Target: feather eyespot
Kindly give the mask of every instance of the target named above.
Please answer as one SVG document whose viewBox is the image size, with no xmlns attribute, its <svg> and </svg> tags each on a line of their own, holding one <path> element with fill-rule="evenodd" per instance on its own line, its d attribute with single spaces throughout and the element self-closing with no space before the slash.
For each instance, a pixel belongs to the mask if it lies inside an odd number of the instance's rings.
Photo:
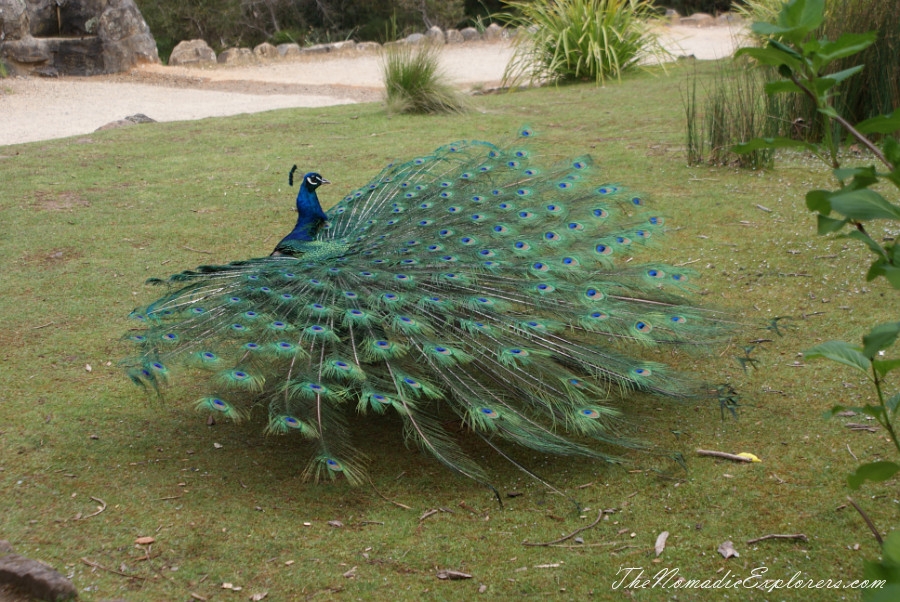
<svg viewBox="0 0 900 602">
<path fill-rule="evenodd" d="M 646 272 L 649 277 L 657 279 L 664 278 L 666 275 L 664 271 L 656 269 L 650 269 Z"/>
<path fill-rule="evenodd" d="M 479 410 L 484 417 L 491 419 L 495 419 L 499 418 L 499 413 L 490 408 L 484 407 Z"/>
<path fill-rule="evenodd" d="M 634 329 L 638 332 L 643 334 L 651 332 L 653 328 L 651 324 L 645 321 L 639 321 L 634 324 Z"/>
<path fill-rule="evenodd" d="M 601 255 L 612 255 L 613 251 L 612 247 L 604 244 L 599 244 L 595 246 L 595 252 Z"/>
<path fill-rule="evenodd" d="M 683 316 L 678 315 L 670 317 L 670 321 L 673 323 L 679 324 L 683 324 L 687 321 L 685 317 Z"/>
<path fill-rule="evenodd" d="M 590 300 L 594 301 L 601 300 L 605 297 L 604 293 L 595 288 L 588 288 L 585 292 L 585 297 Z"/>
</svg>

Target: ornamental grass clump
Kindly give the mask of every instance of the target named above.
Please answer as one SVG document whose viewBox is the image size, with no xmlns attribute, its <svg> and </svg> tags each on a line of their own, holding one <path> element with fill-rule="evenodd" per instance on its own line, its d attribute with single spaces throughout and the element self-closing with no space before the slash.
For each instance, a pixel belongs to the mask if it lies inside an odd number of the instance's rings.
<svg viewBox="0 0 900 602">
<path fill-rule="evenodd" d="M 651 58 L 660 59 L 668 54 L 659 43 L 657 35 L 651 31 L 648 23 L 653 17 L 653 6 L 649 0 L 534 0 L 528 1 L 509 1 L 505 3 L 513 12 L 499 15 L 509 26 L 519 28 L 515 53 L 504 74 L 505 85 L 515 85 L 526 82 L 532 85 L 552 82 L 594 80 L 598 86 L 610 78 L 620 79 L 622 74 Z"/>
<path fill-rule="evenodd" d="M 385 90 L 387 110 L 392 113 L 451 113 L 466 111 L 468 104 L 467 97 L 448 82 L 447 77 L 440 69 L 440 50 L 438 46 L 427 44 L 416 47 L 404 44 L 395 44 L 386 48 L 382 57 L 382 71 Z"/>
</svg>

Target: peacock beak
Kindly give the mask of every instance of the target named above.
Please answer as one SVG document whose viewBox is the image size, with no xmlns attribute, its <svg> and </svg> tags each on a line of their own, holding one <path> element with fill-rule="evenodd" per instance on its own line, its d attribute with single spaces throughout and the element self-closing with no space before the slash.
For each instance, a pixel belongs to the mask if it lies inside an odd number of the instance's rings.
<svg viewBox="0 0 900 602">
<path fill-rule="evenodd" d="M 321 178 L 321 180 L 320 184 L 323 185 L 330 184 L 332 183 L 328 180 L 324 178 Z"/>
</svg>

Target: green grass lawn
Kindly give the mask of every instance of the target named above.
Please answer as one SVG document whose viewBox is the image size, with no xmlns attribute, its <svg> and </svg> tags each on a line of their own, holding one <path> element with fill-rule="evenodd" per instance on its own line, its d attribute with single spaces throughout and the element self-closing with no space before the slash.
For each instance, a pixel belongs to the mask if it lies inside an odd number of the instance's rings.
<svg viewBox="0 0 900 602">
<path fill-rule="evenodd" d="M 844 477 L 861 462 L 894 458 L 884 432 L 851 431 L 845 422 L 866 422 L 865 417 L 822 419 L 830 406 L 865 404 L 873 390 L 855 375 L 827 362 L 806 363 L 799 352 L 829 338 L 856 340 L 875 323 L 896 318 L 897 294 L 882 282 L 865 283 L 868 255 L 859 243 L 818 237 L 802 199 L 807 188 L 830 185 L 828 172 L 800 154 L 781 156 L 774 171 L 761 172 L 685 167 L 681 94 L 689 67 L 673 67 L 667 73 L 629 76 L 618 86 L 579 85 L 481 97 L 478 110 L 463 115 L 387 117 L 381 105 L 367 104 L 140 126 L 50 142 L 0 147 L 0 238 L 4 267 L 0 292 L 0 539 L 8 539 L 18 552 L 47 562 L 72 578 L 83 600 L 243 600 L 268 591 L 267 600 L 629 599 L 630 594 L 614 588 L 623 567 L 644 567 L 646 577 L 668 568 L 689 579 L 741 578 L 764 566 L 771 578 L 853 579 L 861 576 L 863 560 L 878 557 L 876 540 L 845 498 L 851 493 L 883 533 L 898 523 L 898 479 L 850 493 Z M 733 384 L 743 398 L 738 419 L 722 418 L 716 401 L 685 404 L 636 396 L 629 417 L 643 438 L 687 458 L 687 470 L 653 454 L 628 453 L 625 467 L 520 452 L 518 458 L 582 504 L 581 510 L 467 439 L 501 493 L 519 492 L 499 506 L 490 492 L 404 445 L 397 420 L 371 417 L 354 421 L 375 488 L 301 482 L 303 444 L 289 437 L 264 437 L 261 423 L 211 425 L 192 408 L 200 390 L 180 381 L 159 401 L 133 386 L 116 363 L 130 351 L 122 342 L 130 310 L 159 293 L 142 282 L 199 265 L 265 255 L 294 222 L 293 195 L 285 179 L 291 165 L 317 170 L 334 183 L 319 195 L 328 206 L 393 160 L 416 156 L 460 137 L 503 141 L 524 123 L 541 133 L 533 148 L 551 160 L 591 152 L 606 178 L 646 192 L 671 228 L 652 256 L 696 269 L 700 304 L 732 312 L 741 326 L 730 345 L 699 354 L 665 350 L 658 358 L 709 382 Z M 855 590 L 683 591 L 648 589 L 632 592 L 640 600 L 854 600 Z M 755 453 L 763 463 L 739 464 L 694 455 L 695 448 Z M 600 509 L 616 509 L 597 525 L 558 547 L 522 545 L 551 541 L 593 522 Z M 756 339 L 757 368 L 744 373 L 737 360 Z M 746 541 L 770 533 L 804 533 L 810 540 Z M 441 568 L 472 574 L 469 580 L 438 580 Z M 654 542 L 662 530 L 670 533 L 665 553 L 655 559 Z M 741 556 L 726 560 L 715 550 L 730 539 Z M 141 536 L 156 538 L 151 547 L 134 544 Z M 765 328 L 778 316 L 778 332 Z"/>
</svg>

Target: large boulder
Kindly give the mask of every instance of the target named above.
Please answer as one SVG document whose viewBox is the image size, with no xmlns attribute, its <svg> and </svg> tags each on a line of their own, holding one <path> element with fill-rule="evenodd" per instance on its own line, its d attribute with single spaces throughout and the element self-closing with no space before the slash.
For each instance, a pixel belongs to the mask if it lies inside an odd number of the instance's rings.
<svg viewBox="0 0 900 602">
<path fill-rule="evenodd" d="M 264 42 L 253 48 L 253 54 L 260 59 L 267 60 L 279 59 L 280 55 L 276 47 L 270 43 Z"/>
<path fill-rule="evenodd" d="M 217 61 L 218 63 L 227 64 L 242 64 L 253 63 L 255 59 L 254 53 L 248 48 L 229 48 L 218 54 Z"/>
<path fill-rule="evenodd" d="M 29 35 L 29 23 L 24 0 L 0 0 L 0 43 L 4 40 L 19 40 Z"/>
<path fill-rule="evenodd" d="M 68 0 L 64 2 L 55 0 L 0 0 L 0 58 L 4 58 L 16 73 L 55 72 L 70 75 L 90 75 L 127 70 L 140 63 L 159 62 L 155 41 L 134 0 Z"/>
<path fill-rule="evenodd" d="M 180 65 L 186 65 L 210 63 L 216 63 L 217 59 L 215 53 L 204 40 L 200 39 L 182 41 L 173 49 L 169 59 L 169 65 L 175 66 Z"/>
</svg>

